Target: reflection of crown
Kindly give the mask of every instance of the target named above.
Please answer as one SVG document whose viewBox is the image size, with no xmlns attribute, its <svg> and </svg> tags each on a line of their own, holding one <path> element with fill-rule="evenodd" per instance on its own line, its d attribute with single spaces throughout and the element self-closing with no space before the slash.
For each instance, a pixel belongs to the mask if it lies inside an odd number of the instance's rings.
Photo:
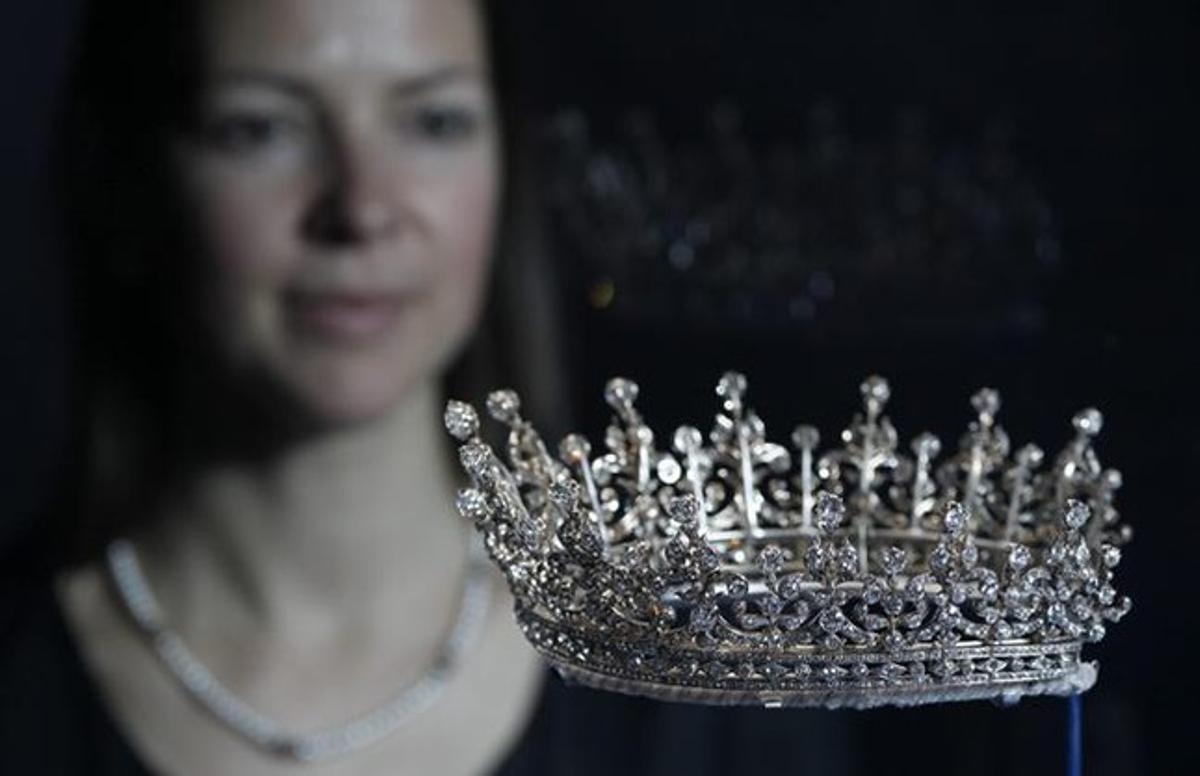
<svg viewBox="0 0 1200 776">
<path fill-rule="evenodd" d="M 888 383 L 874 376 L 862 383 L 865 409 L 840 436 L 841 447 L 819 455 L 817 430 L 802 425 L 793 432 L 794 451 L 767 440 L 763 423 L 745 404 L 746 379 L 731 372 L 717 386 L 721 407 L 707 445 L 698 429 L 682 426 L 664 451 L 634 406 L 638 386 L 621 378 L 609 382 L 605 397 L 615 413 L 599 455 L 577 434 L 563 440 L 557 461 L 520 412 L 517 394 L 500 390 L 488 397 L 489 414 L 509 427 L 509 469 L 479 437 L 479 419 L 469 404 L 450 401 L 444 419 L 474 485 L 459 494 L 458 509 L 474 521 L 515 594 L 517 619 L 530 641 L 565 677 L 588 685 L 660 698 L 722 704 L 868 706 L 1080 692 L 1093 684 L 1096 665 L 1080 660 L 1081 645 L 1104 637 L 1104 621 L 1118 621 L 1131 604 L 1112 587 L 1113 570 L 1130 535 L 1111 503 L 1121 476 L 1101 467 L 1090 443 L 1102 421 L 1094 408 L 1074 416 L 1075 437 L 1046 470 L 1039 470 L 1044 454 L 1029 444 L 1010 457 L 1009 438 L 995 420 L 1000 398 L 987 388 L 972 398 L 977 415 L 954 455 L 935 467 L 940 442 L 928 433 L 914 439 L 911 458 L 899 449 L 896 431 L 882 411 L 889 397 Z"/>
<path fill-rule="evenodd" d="M 952 320 L 960 327 L 1025 329 L 1037 325 L 1059 255 L 1057 227 L 1046 200 L 1014 152 L 1011 134 L 1001 123 L 988 126 L 978 143 L 946 145 L 933 138 L 918 113 L 901 114 L 895 134 L 866 141 L 849 136 L 831 105 L 819 104 L 810 111 L 806 128 L 767 139 L 749 133 L 731 107 L 716 110 L 704 133 L 673 133 L 644 113 L 631 114 L 616 133 L 575 113 L 562 114 L 549 124 L 544 187 L 558 244 L 574 259 L 594 305 L 620 317 L 711 326 L 732 319 L 747 325 L 813 324 L 820 330 L 853 331 L 864 328 L 863 308 L 883 310 L 891 328 L 918 331 Z M 933 295 L 938 303 L 919 306 L 896 301 Z"/>
</svg>

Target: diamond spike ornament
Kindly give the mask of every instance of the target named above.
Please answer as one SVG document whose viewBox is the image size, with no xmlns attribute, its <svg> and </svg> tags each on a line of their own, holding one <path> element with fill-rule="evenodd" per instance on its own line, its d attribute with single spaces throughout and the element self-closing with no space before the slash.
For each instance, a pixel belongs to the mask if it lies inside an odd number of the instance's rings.
<svg viewBox="0 0 1200 776">
<path fill-rule="evenodd" d="M 1053 459 L 1030 443 L 1011 451 L 1008 437 L 996 421 L 1001 397 L 991 388 L 972 397 L 973 418 L 957 449 L 941 462 L 942 444 L 926 431 L 904 446 L 884 411 L 893 394 L 887 381 L 873 375 L 861 385 L 863 407 L 831 449 L 819 452 L 820 434 L 812 426 L 796 426 L 790 448 L 767 440 L 765 425 L 747 404 L 747 378 L 731 371 L 718 384 L 719 411 L 708 435 L 691 425 L 678 428 L 665 449 L 635 407 L 639 386 L 623 378 L 610 381 L 604 395 L 614 414 L 601 446 L 574 433 L 561 441 L 554 458 L 522 413 L 520 399 L 512 390 L 492 393 L 487 414 L 510 429 L 506 464 L 481 440 L 479 415 L 467 403 L 451 401 L 444 419 L 472 485 L 458 494 L 457 508 L 484 535 L 486 548 L 513 588 L 516 618 L 529 641 L 566 679 L 594 687 L 670 700 L 729 705 L 871 707 L 988 698 L 1011 702 L 1027 695 L 1070 695 L 1090 688 L 1098 667 L 1082 657 L 1083 644 L 1097 641 L 1131 606 L 1114 588 L 1114 571 L 1130 533 L 1112 504 L 1121 475 L 1100 465 L 1093 444 L 1103 420 L 1093 408 L 1073 418 L 1074 435 Z"/>
</svg>

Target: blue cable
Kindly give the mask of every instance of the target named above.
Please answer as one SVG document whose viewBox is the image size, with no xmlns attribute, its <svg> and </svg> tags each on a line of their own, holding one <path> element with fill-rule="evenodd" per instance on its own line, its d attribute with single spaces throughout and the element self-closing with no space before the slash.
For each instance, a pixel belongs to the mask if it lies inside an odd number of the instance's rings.
<svg viewBox="0 0 1200 776">
<path fill-rule="evenodd" d="M 1083 768 L 1082 694 L 1075 694 L 1069 698 L 1068 742 L 1067 763 L 1067 776 L 1083 776 Z"/>
</svg>

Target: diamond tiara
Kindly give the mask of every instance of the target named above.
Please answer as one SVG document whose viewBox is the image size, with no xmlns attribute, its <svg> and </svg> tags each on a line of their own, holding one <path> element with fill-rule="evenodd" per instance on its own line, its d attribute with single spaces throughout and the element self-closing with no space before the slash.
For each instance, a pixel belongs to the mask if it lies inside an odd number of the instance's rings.
<svg viewBox="0 0 1200 776">
<path fill-rule="evenodd" d="M 764 423 L 746 404 L 747 379 L 730 372 L 716 386 L 721 406 L 707 440 L 696 427 L 682 426 L 663 450 L 635 406 L 639 386 L 621 377 L 608 382 L 604 396 L 614 413 L 599 453 L 579 434 L 565 437 L 555 458 L 520 410 L 520 397 L 509 389 L 491 393 L 488 414 L 508 427 L 507 466 L 481 438 L 479 417 L 468 403 L 449 401 L 444 419 L 473 485 L 459 492 L 457 509 L 475 524 L 515 595 L 515 615 L 526 637 L 565 679 L 594 687 L 669 700 L 729 705 L 867 707 L 990 698 L 1012 703 L 1025 695 L 1081 693 L 1095 683 L 1097 664 L 1080 659 L 1084 642 L 1097 642 L 1131 606 L 1113 587 L 1113 571 L 1131 534 L 1111 503 L 1121 475 L 1100 465 L 1092 444 L 1103 422 L 1097 409 L 1085 409 L 1073 417 L 1074 437 L 1047 467 L 1043 452 L 1032 443 L 1014 451 L 998 422 L 999 393 L 984 388 L 971 399 L 976 415 L 954 454 L 936 463 L 942 444 L 924 432 L 904 451 L 884 410 L 891 393 L 887 381 L 873 375 L 861 384 L 864 406 L 830 451 L 819 452 L 819 431 L 803 424 L 792 433 L 793 449 L 767 440 Z"/>
</svg>

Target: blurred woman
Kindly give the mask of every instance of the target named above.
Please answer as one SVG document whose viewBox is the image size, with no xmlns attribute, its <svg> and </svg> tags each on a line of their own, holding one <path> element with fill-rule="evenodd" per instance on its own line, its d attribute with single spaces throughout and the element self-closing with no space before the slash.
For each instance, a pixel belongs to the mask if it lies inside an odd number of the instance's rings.
<svg viewBox="0 0 1200 776">
<path fill-rule="evenodd" d="M 439 420 L 447 383 L 488 373 L 497 384 L 510 341 L 539 346 L 503 324 L 501 294 L 471 349 L 489 291 L 519 273 L 492 258 L 508 227 L 504 105 L 491 20 L 481 0 L 226 0 L 93 4 L 67 106 L 63 168 L 80 346 L 76 370 L 79 406 L 74 478 L 63 486 L 65 552 L 53 585 L 29 590 L 5 610 L 5 643 L 0 658 L 6 697 L 0 771 L 34 773 L 287 773 L 305 761 L 308 773 L 466 774 L 495 771 L 516 746 L 538 698 L 543 670 L 515 627 L 501 578 L 477 562 L 468 525 L 454 512 L 455 470 Z M 536 288 L 519 304 L 536 322 Z"/>
</svg>

